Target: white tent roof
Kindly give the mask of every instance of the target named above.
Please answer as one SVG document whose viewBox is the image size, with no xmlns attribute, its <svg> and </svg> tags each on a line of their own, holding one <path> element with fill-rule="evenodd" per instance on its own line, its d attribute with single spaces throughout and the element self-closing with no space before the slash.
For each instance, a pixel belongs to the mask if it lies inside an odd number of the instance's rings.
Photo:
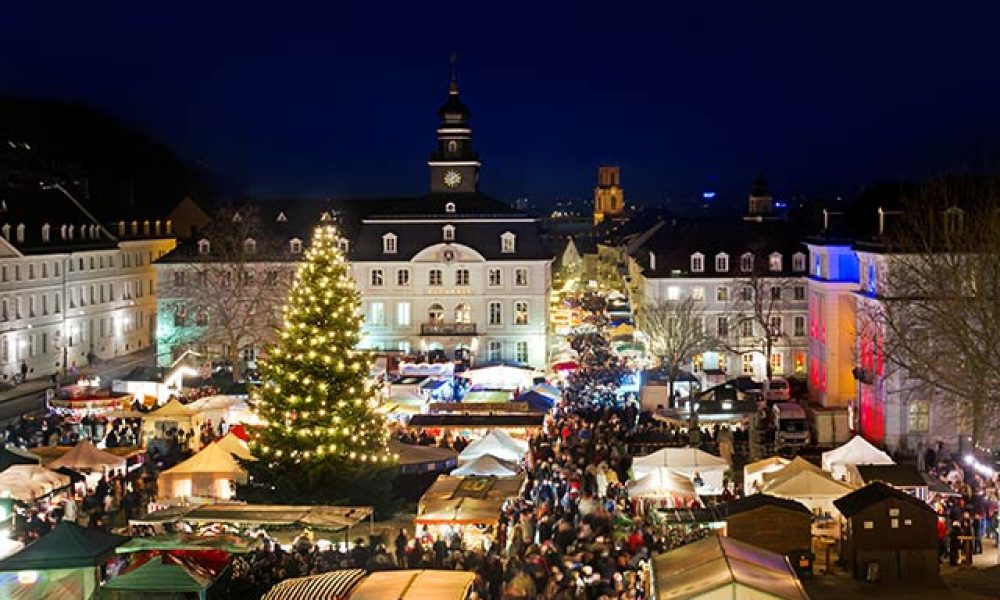
<svg viewBox="0 0 1000 600">
<path fill-rule="evenodd" d="M 405 570 L 403 571 L 383 571 L 373 573 L 354 589 L 348 599 L 352 600 L 464 600 L 468 594 L 476 574 L 471 572 L 448 570 Z"/>
<path fill-rule="evenodd" d="M 65 467 L 78 471 L 99 471 L 105 469 L 125 469 L 127 464 L 126 459 L 99 449 L 89 440 L 82 440 L 62 456 L 47 465 L 53 469 Z"/>
<path fill-rule="evenodd" d="M 511 448 L 526 454 L 530 447 L 529 442 L 513 438 L 509 433 L 501 429 L 500 429 L 490 431 L 490 434 L 495 436 L 507 446 Z"/>
<path fill-rule="evenodd" d="M 194 414 L 188 407 L 182 404 L 175 398 L 171 398 L 168 402 L 161 407 L 149 413 L 146 417 L 148 419 L 165 419 L 188 418 Z"/>
<path fill-rule="evenodd" d="M 37 465 L 14 465 L 0 473 L 0 493 L 6 493 L 11 497 L 23 502 L 30 502 L 42 497 L 56 490 L 70 485 L 70 477 Z"/>
<path fill-rule="evenodd" d="M 807 460 L 801 457 L 795 457 L 791 462 L 782 468 L 776 471 L 764 472 L 760 479 L 765 485 L 778 479 L 785 479 L 795 474 L 805 471 L 811 471 L 825 476 L 827 473 Z"/>
<path fill-rule="evenodd" d="M 683 470 L 686 474 L 687 470 L 703 470 L 708 471 L 729 469 L 729 465 L 725 459 L 694 448 L 664 448 L 649 455 L 635 458 L 633 462 L 633 467 L 637 472 L 641 471 L 645 473 L 659 466 L 669 467 L 678 470 Z"/>
<path fill-rule="evenodd" d="M 629 482 L 628 487 L 629 497 L 635 498 L 644 497 L 653 497 L 657 498 L 675 495 L 697 498 L 695 487 L 691 479 L 668 468 L 660 466 L 655 468 L 646 475 L 640 479 Z"/>
<path fill-rule="evenodd" d="M 805 498 L 836 498 L 853 491 L 852 487 L 845 483 L 836 481 L 826 473 L 819 473 L 809 470 L 804 470 L 785 477 L 780 477 L 767 484 L 764 488 L 764 493 L 786 498 L 796 499 Z"/>
<path fill-rule="evenodd" d="M 779 456 L 773 456 L 744 465 L 744 473 L 748 475 L 760 472 L 772 472 L 780 470 L 790 463 L 790 460 Z"/>
<path fill-rule="evenodd" d="M 535 377 L 541 375 L 539 372 L 526 368 L 499 365 L 497 366 L 483 367 L 469 370 L 463 373 L 462 377 L 466 378 L 474 385 L 482 385 L 487 387 L 512 390 L 517 389 L 522 389 L 530 387 Z"/>
<path fill-rule="evenodd" d="M 247 443 L 231 432 L 216 441 L 215 444 L 222 448 L 237 458 L 250 461 L 256 461 L 257 459 L 250 451 Z"/>
<path fill-rule="evenodd" d="M 216 444 L 210 444 L 187 460 L 165 471 L 160 475 L 201 474 L 207 474 L 228 475 L 236 477 L 245 477 L 246 473 L 228 451 Z"/>
<path fill-rule="evenodd" d="M 480 456 L 469 462 L 451 471 L 450 476 L 486 476 L 507 477 L 517 475 L 519 471 L 518 467 L 514 464 L 500 460 L 493 456 L 487 454 Z"/>
<path fill-rule="evenodd" d="M 496 458 L 510 462 L 519 462 L 527 452 L 524 443 L 517 444 L 510 436 L 496 430 L 492 430 L 487 435 L 466 447 L 458 456 L 459 463 L 464 463 L 485 455 L 490 455 Z"/>
<path fill-rule="evenodd" d="M 885 465 L 896 464 L 890 456 L 867 441 L 859 434 L 843 445 L 833 450 L 822 453 L 822 468 L 827 471 L 832 471 L 835 465 Z"/>
</svg>

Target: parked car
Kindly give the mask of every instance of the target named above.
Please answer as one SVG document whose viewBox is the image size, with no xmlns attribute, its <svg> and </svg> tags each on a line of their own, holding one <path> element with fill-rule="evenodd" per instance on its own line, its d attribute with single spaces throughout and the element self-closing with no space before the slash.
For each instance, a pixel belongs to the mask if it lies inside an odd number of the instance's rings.
<svg viewBox="0 0 1000 600">
<path fill-rule="evenodd" d="M 788 402 L 791 398 L 791 389 L 788 380 L 783 378 L 773 378 L 767 383 L 765 394 L 766 400 L 770 402 Z"/>
</svg>

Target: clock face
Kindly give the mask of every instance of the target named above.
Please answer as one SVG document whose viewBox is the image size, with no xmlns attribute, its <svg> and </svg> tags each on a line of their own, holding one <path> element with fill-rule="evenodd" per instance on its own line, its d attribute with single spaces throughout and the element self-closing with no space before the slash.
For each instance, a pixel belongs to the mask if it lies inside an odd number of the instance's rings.
<svg viewBox="0 0 1000 600">
<path fill-rule="evenodd" d="M 462 180 L 462 175 L 457 171 L 453 170 L 449 170 L 444 173 L 443 181 L 447 187 L 454 188 L 461 184 Z"/>
</svg>

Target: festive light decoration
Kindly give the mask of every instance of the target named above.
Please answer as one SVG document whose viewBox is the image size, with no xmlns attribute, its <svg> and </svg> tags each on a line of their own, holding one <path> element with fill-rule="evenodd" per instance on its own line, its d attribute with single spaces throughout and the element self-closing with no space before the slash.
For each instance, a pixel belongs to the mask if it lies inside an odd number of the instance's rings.
<svg viewBox="0 0 1000 600">
<path fill-rule="evenodd" d="M 397 458 L 387 451 L 388 431 L 382 416 L 372 410 L 370 400 L 378 389 L 369 382 L 370 358 L 367 352 L 354 350 L 360 339 L 360 298 L 348 273 L 348 266 L 337 244 L 338 236 L 332 223 L 326 218 L 315 231 L 310 248 L 305 252 L 306 262 L 297 270 L 284 311 L 284 325 L 278 345 L 259 361 L 260 373 L 266 384 L 255 391 L 255 411 L 267 426 L 258 431 L 251 440 L 252 452 L 273 469 L 280 469 L 282 464 L 306 465 L 314 461 L 330 461 L 346 465 L 389 463 Z"/>
</svg>

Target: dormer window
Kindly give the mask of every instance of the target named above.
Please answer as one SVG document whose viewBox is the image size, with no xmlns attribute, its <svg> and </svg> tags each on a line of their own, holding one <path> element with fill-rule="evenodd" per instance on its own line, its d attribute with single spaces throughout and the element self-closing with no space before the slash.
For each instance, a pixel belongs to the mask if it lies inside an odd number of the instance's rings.
<svg viewBox="0 0 1000 600">
<path fill-rule="evenodd" d="M 953 206 L 945 210 L 943 214 L 944 218 L 944 222 L 945 232 L 949 234 L 954 234 L 961 230 L 963 226 L 964 212 L 962 209 Z"/>
<path fill-rule="evenodd" d="M 501 234 L 501 252 L 505 254 L 511 254 L 516 252 L 516 235 L 509 231 Z"/>
<path fill-rule="evenodd" d="M 693 253 L 690 258 L 690 268 L 693 273 L 700 273 L 704 271 L 704 255 L 700 253 Z"/>
<path fill-rule="evenodd" d="M 202 255 L 206 255 L 210 253 L 210 243 L 208 239 L 202 239 L 198 241 L 198 254 Z"/>
<path fill-rule="evenodd" d="M 454 241 L 455 237 L 455 227 L 449 224 L 442 227 L 443 237 L 443 241 Z"/>
<path fill-rule="evenodd" d="M 728 272 L 729 268 L 729 258 L 728 254 L 724 253 L 720 253 L 715 256 L 715 268 L 716 272 Z"/>
<path fill-rule="evenodd" d="M 10 225 L 5 223 L 0 229 L 5 240 L 8 242 L 10 241 L 10 232 L 11 228 Z"/>
<path fill-rule="evenodd" d="M 277 216 L 276 218 L 276 222 L 287 222 L 287 217 L 283 211 L 280 211 Z"/>
<path fill-rule="evenodd" d="M 47 223 L 42 226 L 41 233 L 43 242 L 48 243 L 50 240 L 50 229 L 51 231 L 50 225 Z"/>
<path fill-rule="evenodd" d="M 118 226 L 118 235 L 121 236 L 125 236 L 126 234 L 126 226 L 125 221 L 119 221 Z"/>
<path fill-rule="evenodd" d="M 349 240 L 346 238 L 338 238 L 338 247 L 341 252 L 346 253 L 349 251 Z"/>
<path fill-rule="evenodd" d="M 244 254 L 256 254 L 257 244 L 255 240 L 251 238 L 249 238 L 244 241 Z"/>
<path fill-rule="evenodd" d="M 456 211 L 456 206 L 454 202 L 447 202 L 445 205 L 445 212 L 448 213 L 455 213 Z"/>
<path fill-rule="evenodd" d="M 740 270 L 745 273 L 751 272 L 753 269 L 754 257 L 752 253 L 744 253 L 740 259 Z"/>
<path fill-rule="evenodd" d="M 649 263 L 650 269 L 651 271 L 655 271 L 657 262 L 656 261 L 656 254 L 650 250 L 649 255 Z"/>
<path fill-rule="evenodd" d="M 62 240 L 66 240 L 67 238 L 67 225 L 63 224 L 60 228 L 60 235 Z"/>
<path fill-rule="evenodd" d="M 293 254 L 302 254 L 302 240 L 298 238 L 294 238 L 290 240 L 290 252 Z"/>
<path fill-rule="evenodd" d="M 387 233 L 382 236 L 383 242 L 383 254 L 397 254 L 397 236 L 392 233 Z"/>
<path fill-rule="evenodd" d="M 792 266 L 793 270 L 797 272 L 801 272 L 806 270 L 806 257 L 804 253 L 798 252 L 793 254 L 792 261 Z"/>
<path fill-rule="evenodd" d="M 68 227 L 68 233 L 67 237 L 69 240 L 73 240 L 74 236 L 74 225 L 70 224 Z"/>
<path fill-rule="evenodd" d="M 22 223 L 17 225 L 16 232 L 16 238 L 18 243 L 23 243 L 25 238 L 25 225 Z"/>
<path fill-rule="evenodd" d="M 241 222 L 242 218 L 239 212 L 234 212 L 232 218 L 232 222 Z"/>
<path fill-rule="evenodd" d="M 776 252 L 769 255 L 769 270 L 773 272 L 780 272 L 783 266 L 782 263 L 782 255 Z"/>
</svg>

